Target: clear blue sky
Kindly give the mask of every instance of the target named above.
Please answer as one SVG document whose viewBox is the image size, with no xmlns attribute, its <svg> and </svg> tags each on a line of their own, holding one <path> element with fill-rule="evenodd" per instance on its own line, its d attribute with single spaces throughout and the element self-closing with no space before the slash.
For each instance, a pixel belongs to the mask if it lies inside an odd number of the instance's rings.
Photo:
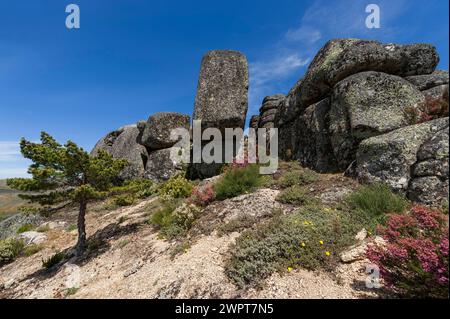
<svg viewBox="0 0 450 319">
<path fill-rule="evenodd" d="M 249 114 L 254 114 L 264 96 L 286 91 L 301 77 L 317 50 L 329 39 L 339 37 L 353 37 L 400 43 L 426 42 L 436 45 L 441 57 L 439 68 L 448 70 L 449 4 L 447 0 L 367 0 L 337 0 L 217 1 L 69 0 L 26 1 L 22 0 L 0 0 L 0 178 L 25 175 L 27 163 L 18 153 L 17 141 L 22 137 L 37 141 L 40 130 L 45 130 L 61 141 L 71 139 L 89 150 L 101 136 L 113 129 L 143 119 L 157 111 L 176 111 L 192 114 L 201 57 L 207 51 L 213 49 L 238 49 L 247 55 L 250 65 L 250 101 Z M 68 31 L 65 26 L 65 7 L 70 3 L 78 4 L 81 10 L 81 29 Z M 381 29 L 366 29 L 364 22 L 366 17 L 365 6 L 371 3 L 377 3 L 381 9 Z"/>
</svg>

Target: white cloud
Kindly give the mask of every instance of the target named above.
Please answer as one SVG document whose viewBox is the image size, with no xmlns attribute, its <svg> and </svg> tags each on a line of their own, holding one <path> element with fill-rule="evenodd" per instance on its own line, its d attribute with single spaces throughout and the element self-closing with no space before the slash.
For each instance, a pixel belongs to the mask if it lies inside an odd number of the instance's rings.
<svg viewBox="0 0 450 319">
<path fill-rule="evenodd" d="M 0 179 L 15 177 L 29 177 L 27 172 L 29 161 L 23 158 L 20 152 L 19 142 L 5 141 L 0 141 Z"/>
<path fill-rule="evenodd" d="M 0 141 L 0 162 L 9 161 L 22 157 L 21 156 L 19 144 L 18 142 L 2 141 Z"/>
<path fill-rule="evenodd" d="M 317 29 L 309 26 L 302 26 L 296 29 L 289 29 L 285 36 L 286 40 L 289 41 L 296 42 L 300 41 L 310 43 L 315 43 L 320 40 L 322 36 L 321 32 Z"/>
<path fill-rule="evenodd" d="M 309 62 L 309 58 L 302 58 L 298 53 L 294 53 L 289 55 L 278 57 L 276 57 L 272 60 L 267 61 L 263 62 L 257 62 L 250 64 L 250 73 L 252 84 L 258 86 L 262 85 L 270 81 L 283 78 L 289 75 L 300 67 L 305 66 Z"/>
</svg>

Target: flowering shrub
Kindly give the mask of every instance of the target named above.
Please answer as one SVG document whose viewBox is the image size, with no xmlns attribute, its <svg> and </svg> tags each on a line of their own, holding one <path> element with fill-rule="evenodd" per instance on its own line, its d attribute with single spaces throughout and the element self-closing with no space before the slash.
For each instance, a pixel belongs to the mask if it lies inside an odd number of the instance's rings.
<svg viewBox="0 0 450 319">
<path fill-rule="evenodd" d="M 183 175 L 180 174 L 173 176 L 168 180 L 162 184 L 158 192 L 161 197 L 165 199 L 178 198 L 185 198 L 190 196 L 193 187 L 191 182 L 186 179 Z"/>
<path fill-rule="evenodd" d="M 416 205 L 411 210 L 410 214 L 404 215 L 391 215 L 387 222 L 386 227 L 379 227 L 379 232 L 387 242 L 385 247 L 370 246 L 367 251 L 367 258 L 379 267 L 380 273 L 388 288 L 404 297 L 419 297 L 448 298 L 449 269 L 448 258 L 448 228 L 445 215 L 441 211 L 432 209 L 422 206 Z"/>
<path fill-rule="evenodd" d="M 215 196 L 214 188 L 213 187 L 211 183 L 207 183 L 206 185 L 202 186 L 195 186 L 193 190 L 190 198 L 189 201 L 193 204 L 200 206 L 206 206 L 214 200 Z"/>
</svg>

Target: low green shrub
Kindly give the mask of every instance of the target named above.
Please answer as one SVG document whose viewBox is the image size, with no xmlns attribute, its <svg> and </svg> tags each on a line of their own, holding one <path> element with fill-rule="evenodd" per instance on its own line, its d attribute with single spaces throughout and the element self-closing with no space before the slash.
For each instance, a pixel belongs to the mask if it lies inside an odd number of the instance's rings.
<svg viewBox="0 0 450 319">
<path fill-rule="evenodd" d="M 66 254 L 63 252 L 58 252 L 56 253 L 47 259 L 41 261 L 44 268 L 49 269 L 63 261 L 66 257 Z"/>
<path fill-rule="evenodd" d="M 221 200 L 234 197 L 251 191 L 261 185 L 262 182 L 258 166 L 254 164 L 251 164 L 245 167 L 241 167 L 231 168 L 225 171 L 224 175 L 216 182 L 214 186 L 214 190 L 216 195 L 216 199 Z"/>
<path fill-rule="evenodd" d="M 119 195 L 114 197 L 112 201 L 113 204 L 118 206 L 120 207 L 133 205 L 136 201 L 136 197 L 132 194 L 122 194 L 124 195 Z"/>
<path fill-rule="evenodd" d="M 259 221 L 256 217 L 248 215 L 242 215 L 218 227 L 218 235 L 220 236 L 224 236 L 222 235 L 227 234 L 239 231 L 249 228 L 253 225 Z"/>
<path fill-rule="evenodd" d="M 111 193 L 116 195 L 123 194 L 131 194 L 137 198 L 147 198 L 155 193 L 155 184 L 151 180 L 145 179 L 136 179 L 134 180 L 127 180 L 120 186 L 114 187 L 111 191 Z"/>
<path fill-rule="evenodd" d="M 24 243 L 20 240 L 9 238 L 10 239 L 0 240 L 0 266 L 11 262 L 15 260 L 23 250 L 24 246 Z"/>
<path fill-rule="evenodd" d="M 29 256 L 33 255 L 41 250 L 42 250 L 42 246 L 37 244 L 32 244 L 28 246 L 26 246 L 23 250 L 23 254 L 28 257 Z"/>
<path fill-rule="evenodd" d="M 192 192 L 193 186 L 191 182 L 186 179 L 183 175 L 179 174 L 172 177 L 161 185 L 158 191 L 159 195 L 165 199 L 178 198 L 186 198 L 190 196 Z"/>
<path fill-rule="evenodd" d="M 179 205 L 179 202 L 165 202 L 162 208 L 155 211 L 150 218 L 150 223 L 159 229 L 161 236 L 168 239 L 172 239 L 184 235 L 192 226 L 195 221 L 199 216 L 201 209 L 194 205 L 185 204 Z"/>
<path fill-rule="evenodd" d="M 274 272 L 289 268 L 300 267 L 312 270 L 323 269 L 330 270 L 334 268 L 338 261 L 339 254 L 347 247 L 355 242 L 354 236 L 372 220 L 365 213 L 357 214 L 350 212 L 329 209 L 318 206 L 310 205 L 302 208 L 298 211 L 290 215 L 278 215 L 269 221 L 258 225 L 255 229 L 243 232 L 231 250 L 231 256 L 226 265 L 226 274 L 238 287 L 257 286 Z"/>
<path fill-rule="evenodd" d="M 409 205 L 407 200 L 403 197 L 392 192 L 387 185 L 378 183 L 362 187 L 361 188 L 347 196 L 344 201 L 352 210 L 361 210 L 372 216 L 378 216 L 382 218 L 388 213 L 401 213 L 405 211 Z"/>
<path fill-rule="evenodd" d="M 18 228 L 17 233 L 19 234 L 29 231 L 33 230 L 36 227 L 32 224 L 25 224 L 23 225 L 22 225 Z"/>
<path fill-rule="evenodd" d="M 310 170 L 305 169 L 301 170 L 288 171 L 282 174 L 278 181 L 278 184 L 283 187 L 289 187 L 297 185 L 305 185 L 310 184 L 316 182 L 319 178 L 318 174 Z"/>
<path fill-rule="evenodd" d="M 308 193 L 306 189 L 300 186 L 296 185 L 294 185 L 283 190 L 277 195 L 276 200 L 282 203 L 296 205 L 305 205 L 311 203 L 315 201 Z"/>
</svg>

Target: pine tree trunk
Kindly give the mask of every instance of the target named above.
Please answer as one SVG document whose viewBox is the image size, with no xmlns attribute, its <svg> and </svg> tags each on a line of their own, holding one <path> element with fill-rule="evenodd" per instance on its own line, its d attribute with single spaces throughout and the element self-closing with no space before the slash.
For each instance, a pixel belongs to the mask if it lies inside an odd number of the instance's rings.
<svg viewBox="0 0 450 319">
<path fill-rule="evenodd" d="M 76 248 L 76 255 L 80 257 L 83 253 L 86 247 L 86 238 L 85 221 L 85 217 L 87 205 L 87 202 L 83 200 L 80 203 L 79 213 L 78 218 L 78 240 Z"/>
</svg>

